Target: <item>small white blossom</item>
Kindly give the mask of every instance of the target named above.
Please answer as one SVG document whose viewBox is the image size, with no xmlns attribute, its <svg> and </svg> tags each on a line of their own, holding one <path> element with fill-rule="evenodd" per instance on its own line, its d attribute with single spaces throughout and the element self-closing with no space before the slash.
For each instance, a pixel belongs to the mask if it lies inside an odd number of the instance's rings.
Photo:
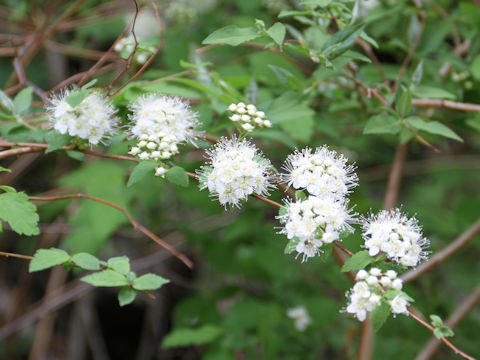
<svg viewBox="0 0 480 360">
<path fill-rule="evenodd" d="M 283 175 L 283 180 L 290 186 L 298 190 L 307 190 L 310 194 L 318 196 L 334 195 L 339 198 L 343 198 L 353 187 L 357 186 L 358 179 L 354 171 L 354 165 L 347 165 L 347 160 L 343 155 L 339 155 L 334 151 L 330 150 L 325 146 L 316 149 L 313 154 L 311 148 L 307 148 L 289 155 L 283 168 L 288 172 Z"/>
<path fill-rule="evenodd" d="M 408 314 L 407 308 L 409 304 L 405 294 L 400 293 L 391 300 L 391 295 L 385 294 L 390 290 L 401 290 L 402 286 L 402 280 L 398 278 L 392 281 L 389 276 L 393 276 L 393 269 L 383 273 L 379 268 L 372 268 L 369 273 L 365 270 L 358 270 L 356 278 L 356 283 L 346 295 L 349 301 L 347 307 L 343 311 L 354 315 L 358 320 L 363 321 L 366 319 L 367 315 L 383 302 L 390 305 L 391 310 L 394 315 L 401 313 Z"/>
<path fill-rule="evenodd" d="M 296 250 L 298 254 L 302 254 L 303 261 L 318 254 L 321 250 L 322 244 L 327 244 L 339 239 L 341 233 L 347 231 L 354 231 L 349 223 L 353 222 L 353 216 L 349 212 L 347 200 L 342 201 L 333 197 L 325 197 L 321 198 L 314 196 L 309 196 L 307 199 L 294 202 L 286 202 L 283 212 L 277 217 L 284 226 L 280 231 L 281 234 L 285 234 L 289 240 L 296 242 Z"/>
<path fill-rule="evenodd" d="M 62 93 L 51 98 L 51 104 L 47 106 L 47 109 L 52 127 L 61 134 L 67 134 L 88 140 L 90 144 L 95 145 L 101 142 L 114 133 L 118 120 L 115 116 L 115 110 L 110 101 L 99 92 L 92 92 L 85 97 L 81 103 L 73 107 L 65 100 L 73 91 L 67 90 Z"/>
<path fill-rule="evenodd" d="M 386 253 L 388 258 L 404 266 L 415 266 L 421 261 L 427 258 L 427 252 L 423 249 L 429 245 L 428 240 L 423 237 L 421 229 L 415 217 L 409 218 L 401 213 L 399 209 L 394 209 L 390 210 L 383 210 L 377 215 L 372 215 L 368 218 L 362 219 L 363 233 L 363 237 L 365 241 L 364 247 L 368 250 L 370 255 L 374 256 L 382 252 Z"/>
<path fill-rule="evenodd" d="M 293 308 L 289 309 L 288 308 L 287 315 L 288 317 L 294 319 L 295 323 L 295 328 L 299 331 L 303 331 L 307 328 L 310 323 L 311 325 L 311 319 L 305 307 L 301 306 Z"/>
<path fill-rule="evenodd" d="M 236 104 L 233 103 L 228 106 L 228 110 L 233 114 L 228 118 L 234 122 L 241 122 L 240 126 L 244 130 L 248 132 L 252 131 L 258 127 L 266 127 L 268 128 L 272 126 L 272 122 L 268 120 L 264 120 L 265 114 L 263 111 L 258 111 L 255 105 L 251 104 L 246 105 L 242 102 Z"/>
<path fill-rule="evenodd" d="M 268 194 L 268 190 L 273 187 L 272 178 L 270 171 L 271 166 L 270 161 L 264 158 L 255 146 L 245 139 L 241 141 L 234 137 L 233 139 L 221 138 L 219 142 L 207 151 L 208 163 L 197 172 L 200 176 L 200 189 L 208 188 L 210 194 L 218 198 L 219 202 L 225 206 L 230 205 L 239 207 L 242 200 L 246 200 L 250 194 L 264 195 Z"/>
</svg>

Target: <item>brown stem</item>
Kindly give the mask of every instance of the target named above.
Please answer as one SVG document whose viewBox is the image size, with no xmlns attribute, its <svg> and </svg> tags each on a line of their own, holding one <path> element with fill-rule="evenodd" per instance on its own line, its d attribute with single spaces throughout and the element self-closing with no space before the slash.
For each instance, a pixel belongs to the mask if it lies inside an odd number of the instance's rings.
<svg viewBox="0 0 480 360">
<path fill-rule="evenodd" d="M 159 245 L 163 247 L 184 263 L 188 268 L 193 268 L 193 262 L 189 259 L 183 254 L 179 252 L 169 244 L 162 240 L 154 234 L 149 230 L 137 222 L 124 207 L 121 206 L 100 198 L 80 193 L 76 194 L 70 194 L 58 196 L 44 197 L 36 197 L 32 196 L 28 198 L 33 201 L 52 201 L 65 199 L 80 198 L 87 199 L 99 202 L 114 208 L 122 212 L 127 218 L 133 226 Z"/>
<path fill-rule="evenodd" d="M 477 288 L 458 306 L 456 310 L 445 323 L 446 326 L 453 328 L 467 315 L 480 300 L 480 286 L 477 286 Z M 441 342 L 438 338 L 433 337 L 427 344 L 424 348 L 417 356 L 415 360 L 428 360 L 432 358 L 435 354 L 440 346 Z"/>
<path fill-rule="evenodd" d="M 448 340 L 447 341 L 446 337 L 441 337 L 441 341 L 449 347 L 457 354 L 468 360 L 476 360 L 476 359 L 468 355 L 462 351 L 460 350 L 455 346 Z M 428 329 L 433 333 L 434 329 L 432 326 L 410 311 L 408 311 L 408 315 L 414 319 Z"/>
<path fill-rule="evenodd" d="M 17 258 L 28 260 L 32 260 L 33 258 L 32 256 L 24 255 L 13 253 L 6 252 L 0 251 L 0 256 L 8 257 L 12 257 Z"/>
<path fill-rule="evenodd" d="M 401 277 L 404 283 L 407 283 L 417 278 L 421 275 L 430 270 L 439 264 L 443 262 L 457 251 L 475 236 L 480 230 L 480 217 L 476 222 L 455 240 L 449 245 L 439 252 L 428 261 L 404 274 Z"/>
<path fill-rule="evenodd" d="M 430 99 L 413 99 L 411 104 L 415 106 L 426 107 L 435 107 L 448 108 L 462 111 L 473 112 L 480 112 L 480 104 L 466 103 L 456 102 L 448 100 L 436 99 Z"/>
<path fill-rule="evenodd" d="M 383 209 L 390 209 L 394 207 L 397 201 L 400 185 L 402 177 L 403 169 L 408 152 L 408 144 L 398 144 L 393 164 L 389 176 L 386 193 L 385 192 L 384 204 Z"/>
</svg>

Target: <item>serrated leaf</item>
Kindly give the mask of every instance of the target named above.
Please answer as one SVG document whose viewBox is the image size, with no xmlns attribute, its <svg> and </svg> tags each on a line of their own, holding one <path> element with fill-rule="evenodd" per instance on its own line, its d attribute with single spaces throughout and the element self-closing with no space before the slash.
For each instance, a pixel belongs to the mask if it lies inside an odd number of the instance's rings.
<svg viewBox="0 0 480 360">
<path fill-rule="evenodd" d="M 67 134 L 61 134 L 57 132 L 53 131 L 52 132 L 48 132 L 46 135 L 46 141 L 49 145 L 49 146 L 45 151 L 45 153 L 48 153 L 57 150 L 62 147 L 67 145 L 70 141 L 71 140 L 71 136 Z"/>
<path fill-rule="evenodd" d="M 73 108 L 80 104 L 88 95 L 88 91 L 86 89 L 82 89 L 82 90 L 75 91 L 69 94 L 65 99 L 68 104 Z"/>
<path fill-rule="evenodd" d="M 41 271 L 48 268 L 62 264 L 70 260 L 69 254 L 63 250 L 55 248 L 48 249 L 40 249 L 36 251 L 29 265 L 29 272 Z"/>
<path fill-rule="evenodd" d="M 100 260 L 96 257 L 88 253 L 79 253 L 74 255 L 73 254 L 72 259 L 73 263 L 83 269 L 88 270 L 99 270 L 100 268 Z"/>
<path fill-rule="evenodd" d="M 362 32 L 365 24 L 357 24 L 357 25 L 343 29 L 332 35 L 322 46 L 321 50 L 328 59 L 332 60 L 345 52 L 353 45 L 355 40 Z"/>
<path fill-rule="evenodd" d="M 258 30 L 252 27 L 241 28 L 237 26 L 233 25 L 229 25 L 213 32 L 208 37 L 203 40 L 202 44 L 216 44 L 223 43 L 229 45 L 236 46 L 244 42 L 253 40 L 260 36 Z"/>
<path fill-rule="evenodd" d="M 470 69 L 472 73 L 472 75 L 476 80 L 480 80 L 480 54 L 477 54 L 473 60 L 470 66 Z"/>
<path fill-rule="evenodd" d="M 428 122 L 418 117 L 412 116 L 406 119 L 407 123 L 413 127 L 414 129 L 419 130 L 425 131 L 429 133 L 442 136 L 461 142 L 464 140 L 461 138 L 454 132 L 449 128 L 441 123 L 437 121 L 430 121 Z"/>
<path fill-rule="evenodd" d="M 401 124 L 399 120 L 394 117 L 390 115 L 385 114 L 381 114 L 372 117 L 368 120 L 363 132 L 363 134 L 384 134 L 388 133 L 391 134 L 395 134 L 399 132 L 401 128 Z"/>
<path fill-rule="evenodd" d="M 107 266 L 112 269 L 124 275 L 127 275 L 130 271 L 130 262 L 129 258 L 125 256 L 120 256 L 122 257 L 116 257 L 110 258 L 107 262 Z"/>
<path fill-rule="evenodd" d="M 414 93 L 415 95 L 415 90 L 417 86 L 421 83 L 423 76 L 423 60 L 421 60 L 417 66 L 412 76 L 411 82 L 414 87 L 415 85 Z"/>
<path fill-rule="evenodd" d="M 133 282 L 133 288 L 137 290 L 155 290 L 159 288 L 163 285 L 170 282 L 169 280 L 155 274 L 148 273 L 136 278 Z"/>
<path fill-rule="evenodd" d="M 128 285 L 128 281 L 125 276 L 111 269 L 107 269 L 102 271 L 98 272 L 82 277 L 81 280 L 90 284 L 94 286 L 101 287 L 110 287 L 123 286 Z"/>
<path fill-rule="evenodd" d="M 410 114 L 412 98 L 410 89 L 406 89 L 399 97 L 395 107 L 396 111 L 400 114 L 401 117 L 405 117 Z"/>
<path fill-rule="evenodd" d="M 33 88 L 29 87 L 22 89 L 15 97 L 13 101 L 13 105 L 14 111 L 16 114 L 20 114 L 20 115 L 26 112 L 29 108 L 31 104 L 32 100 L 32 96 Z"/>
<path fill-rule="evenodd" d="M 10 113 L 13 113 L 14 107 L 13 101 L 1 90 L 0 91 L 0 103 L 2 107 Z"/>
<path fill-rule="evenodd" d="M 10 174 L 11 170 L 12 169 L 5 168 L 1 166 L 0 167 L 0 172 L 9 172 Z"/>
<path fill-rule="evenodd" d="M 82 86 L 82 89 L 88 89 L 94 85 L 98 80 L 99 79 L 94 79 L 90 81 L 89 82 Z"/>
<path fill-rule="evenodd" d="M 163 341 L 162 346 L 164 348 L 184 346 L 198 345 L 205 344 L 214 340 L 222 334 L 222 329 L 215 325 L 205 325 L 201 327 L 196 329 L 184 328 L 179 328 L 175 329 L 166 336 Z"/>
<path fill-rule="evenodd" d="M 363 250 L 354 254 L 353 256 L 346 260 L 340 271 L 344 272 L 353 271 L 363 269 L 373 261 L 375 259 L 371 256 L 370 256 L 367 250 Z"/>
<path fill-rule="evenodd" d="M 16 189 L 10 186 L 6 185 L 0 185 L 0 189 L 6 192 L 14 192 L 15 194 L 16 190 Z"/>
<path fill-rule="evenodd" d="M 404 292 L 400 290 L 390 289 L 392 290 L 385 291 L 383 296 L 389 300 L 393 300 L 395 297 L 399 296 L 403 298 L 409 302 L 414 302 L 414 299 Z"/>
<path fill-rule="evenodd" d="M 153 170 L 159 165 L 155 162 L 151 161 L 140 161 L 134 168 L 129 178 L 127 185 L 128 188 L 144 178 L 148 173 L 151 173 L 152 177 L 154 175 Z"/>
<path fill-rule="evenodd" d="M 184 187 L 188 186 L 189 182 L 189 180 L 188 176 L 186 172 L 183 168 L 178 166 L 174 166 L 167 171 L 165 175 L 166 179 L 170 182 L 177 185 Z"/>
<path fill-rule="evenodd" d="M 279 45 L 282 45 L 285 37 L 286 31 L 285 26 L 281 23 L 277 22 L 266 31 L 269 36 Z"/>
<path fill-rule="evenodd" d="M 381 304 L 376 307 L 372 312 L 371 310 L 370 317 L 371 323 L 374 330 L 374 331 L 378 331 L 383 325 L 388 317 L 390 313 L 390 307 L 387 303 L 383 302 Z"/>
<path fill-rule="evenodd" d="M 129 304 L 133 302 L 136 297 L 137 293 L 137 291 L 128 286 L 124 286 L 120 291 L 118 295 L 118 299 L 119 303 L 120 306 L 124 306 Z"/>
<path fill-rule="evenodd" d="M 0 219 L 7 222 L 13 230 L 19 234 L 30 235 L 39 235 L 39 230 L 38 225 L 39 217 L 37 213 L 35 205 L 30 202 L 27 195 L 22 192 L 17 193 L 15 192 L 9 192 L 0 194 Z"/>
</svg>

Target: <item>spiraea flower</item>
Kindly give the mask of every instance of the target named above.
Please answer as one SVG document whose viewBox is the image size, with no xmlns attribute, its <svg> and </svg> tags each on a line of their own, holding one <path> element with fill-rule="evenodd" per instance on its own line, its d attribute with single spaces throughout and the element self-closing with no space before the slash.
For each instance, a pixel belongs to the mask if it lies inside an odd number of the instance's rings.
<svg viewBox="0 0 480 360">
<path fill-rule="evenodd" d="M 243 130 L 250 132 L 259 127 L 269 128 L 273 125 L 270 121 L 265 119 L 265 113 L 262 111 L 258 111 L 255 105 L 252 104 L 246 105 L 242 102 L 236 104 L 233 103 L 229 105 L 228 110 L 232 112 L 232 115 L 229 117 L 232 122 L 238 123 Z"/>
<path fill-rule="evenodd" d="M 302 255 L 303 261 L 320 253 L 323 245 L 328 244 L 340 239 L 340 235 L 344 232 L 354 231 L 350 224 L 354 221 L 354 217 L 350 213 L 347 201 L 338 199 L 332 196 L 321 197 L 309 196 L 307 199 L 294 202 L 287 202 L 280 212 L 279 221 L 285 225 L 280 231 L 281 234 L 285 234 L 290 241 L 286 248 L 292 250 L 294 245 L 298 255 Z"/>
<path fill-rule="evenodd" d="M 288 156 L 284 166 L 287 173 L 283 175 L 283 180 L 290 186 L 298 190 L 307 190 L 311 195 L 320 196 L 333 195 L 339 198 L 343 197 L 354 187 L 358 185 L 358 180 L 357 176 L 354 172 L 355 166 L 347 164 L 347 160 L 343 155 L 339 155 L 334 151 L 325 146 L 317 148 L 314 152 L 309 148 L 298 151 Z"/>
<path fill-rule="evenodd" d="M 207 151 L 208 160 L 207 165 L 201 167 L 198 173 L 200 177 L 200 188 L 209 190 L 210 194 L 218 198 L 219 202 L 226 207 L 227 205 L 240 207 L 240 202 L 247 199 L 250 194 L 264 195 L 268 194 L 268 190 L 272 187 L 271 165 L 269 160 L 265 159 L 256 147 L 245 139 L 240 141 L 235 137 L 231 139 L 225 138 L 221 138 L 219 142 Z"/>
<path fill-rule="evenodd" d="M 356 316 L 358 320 L 363 321 L 366 319 L 368 313 L 372 311 L 383 302 L 390 306 L 390 310 L 394 315 L 399 314 L 408 314 L 409 297 L 404 293 L 400 291 L 402 288 L 402 280 L 398 278 L 396 272 L 392 270 L 384 272 L 377 268 L 373 268 L 368 272 L 365 270 L 358 270 L 356 277 L 356 281 L 354 285 L 347 295 L 349 302 L 344 312 L 352 314 Z"/>
<path fill-rule="evenodd" d="M 299 331 L 304 331 L 311 323 L 312 322 L 307 310 L 304 306 L 299 306 L 297 307 L 288 309 L 287 312 L 287 316 L 295 321 L 295 328 Z"/>
<path fill-rule="evenodd" d="M 107 98 L 97 91 L 93 91 L 86 96 L 81 103 L 73 107 L 68 103 L 67 98 L 72 92 L 71 90 L 65 90 L 62 94 L 54 96 L 51 100 L 51 104 L 47 106 L 47 109 L 52 127 L 61 134 L 67 134 L 88 140 L 90 144 L 95 145 L 104 140 L 114 132 L 118 120 L 115 116 L 115 109 Z"/>
<path fill-rule="evenodd" d="M 409 218 L 405 215 L 401 213 L 400 209 L 393 209 L 391 210 L 384 210 L 376 215 L 372 215 L 368 218 L 362 219 L 363 234 L 362 235 L 365 241 L 364 247 L 368 250 L 370 255 L 374 256 L 381 252 L 385 253 L 389 259 L 407 267 L 413 267 L 423 260 L 427 258 L 428 253 L 425 249 L 428 245 L 430 241 L 423 237 L 422 230 L 415 217 Z"/>
<path fill-rule="evenodd" d="M 198 125 L 197 114 L 192 111 L 187 103 L 183 102 L 180 98 L 165 96 L 157 94 L 150 94 L 140 98 L 137 104 L 133 104 L 129 107 L 132 112 L 130 119 L 134 124 L 131 129 L 132 134 L 140 141 L 128 152 L 142 160 L 148 160 L 161 161 L 166 160 L 179 153 L 179 145 L 188 141 L 192 142 L 200 134 L 194 129 Z M 163 177 L 166 169 L 160 165 L 155 174 Z"/>
</svg>

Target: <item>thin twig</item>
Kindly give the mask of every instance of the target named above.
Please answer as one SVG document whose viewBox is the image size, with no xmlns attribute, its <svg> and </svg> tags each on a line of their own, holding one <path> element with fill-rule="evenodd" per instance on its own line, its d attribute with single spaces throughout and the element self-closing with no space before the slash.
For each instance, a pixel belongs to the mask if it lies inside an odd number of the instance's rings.
<svg viewBox="0 0 480 360">
<path fill-rule="evenodd" d="M 8 258 L 11 257 L 23 259 L 28 260 L 32 260 L 33 258 L 32 256 L 24 255 L 13 253 L 6 252 L 0 251 L 0 256 L 3 256 Z"/>
<path fill-rule="evenodd" d="M 371 45 L 361 38 L 359 37 L 355 39 L 355 43 L 359 45 L 364 51 L 367 55 L 372 61 L 377 70 L 377 71 L 382 78 L 385 83 L 388 83 L 388 79 L 382 67 L 380 62 L 373 51 Z"/>
<path fill-rule="evenodd" d="M 402 177 L 403 169 L 408 152 L 408 143 L 406 144 L 398 144 L 395 156 L 391 170 L 389 176 L 386 193 L 385 192 L 384 204 L 383 208 L 388 210 L 394 207 L 397 201 L 400 185 Z"/>
<path fill-rule="evenodd" d="M 477 288 L 460 304 L 452 315 L 445 321 L 445 325 L 453 329 L 474 307 L 480 300 L 480 286 L 477 286 Z M 424 348 L 417 356 L 415 360 L 427 360 L 431 359 L 438 349 L 442 341 L 435 337 L 433 337 L 427 344 Z"/>
<path fill-rule="evenodd" d="M 33 201 L 53 201 L 67 199 L 78 198 L 87 199 L 99 202 L 114 208 L 122 212 L 127 218 L 133 226 L 159 245 L 163 247 L 184 263 L 188 268 L 193 268 L 193 262 L 189 259 L 183 254 L 179 252 L 169 244 L 162 240 L 154 234 L 149 230 L 137 222 L 124 207 L 113 203 L 104 199 L 80 193 L 76 194 L 70 194 L 58 196 L 44 197 L 36 197 L 32 196 L 28 198 Z"/>
<path fill-rule="evenodd" d="M 421 275 L 430 270 L 439 264 L 445 261 L 445 260 L 456 252 L 476 235 L 480 230 L 480 217 L 475 223 L 449 245 L 439 252 L 429 260 L 416 268 L 409 271 L 401 276 L 404 283 L 407 283 L 417 278 Z"/>
<path fill-rule="evenodd" d="M 436 99 L 430 99 L 413 99 L 411 104 L 415 106 L 426 107 L 435 107 L 448 108 L 462 111 L 473 112 L 480 112 L 480 104 L 466 103 L 456 102 L 448 100 Z"/>
</svg>

